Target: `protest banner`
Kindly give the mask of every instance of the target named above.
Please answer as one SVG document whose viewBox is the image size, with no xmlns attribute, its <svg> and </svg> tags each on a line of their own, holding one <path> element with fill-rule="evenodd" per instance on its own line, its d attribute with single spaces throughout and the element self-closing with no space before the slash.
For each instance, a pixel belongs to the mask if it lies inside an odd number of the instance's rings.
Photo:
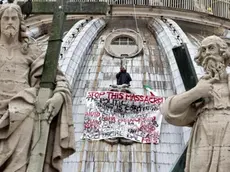
<svg viewBox="0 0 230 172">
<path fill-rule="evenodd" d="M 88 139 L 94 140 L 98 140 L 112 138 L 118 138 L 122 137 L 128 139 L 138 142 L 145 143 L 159 143 L 159 139 L 162 116 L 159 111 L 159 105 L 163 102 L 163 98 L 161 97 L 142 95 L 131 94 L 122 92 L 102 91 L 91 91 L 87 93 L 86 102 L 87 110 L 85 114 L 83 138 Z"/>
</svg>

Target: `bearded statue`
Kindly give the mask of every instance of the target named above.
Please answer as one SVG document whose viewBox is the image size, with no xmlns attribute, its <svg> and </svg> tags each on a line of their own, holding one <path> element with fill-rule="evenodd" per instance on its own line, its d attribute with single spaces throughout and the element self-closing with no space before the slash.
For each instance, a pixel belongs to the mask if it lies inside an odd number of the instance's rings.
<svg viewBox="0 0 230 172">
<path fill-rule="evenodd" d="M 36 44 L 30 44 L 28 36 L 26 34 L 26 28 L 21 10 L 19 6 L 11 3 L 12 4 L 2 4 L 0 10 L 0 172 L 28 172 L 27 168 L 31 158 L 31 153 L 38 141 L 34 139 L 35 131 L 40 131 L 39 126 L 41 125 L 35 125 L 41 120 L 36 108 L 37 96 L 40 88 L 40 84 L 43 68 L 45 53 L 40 51 Z M 62 171 L 62 165 L 63 159 L 74 153 L 75 149 L 74 142 L 74 130 L 72 116 L 72 107 L 71 94 L 67 80 L 61 71 L 57 69 L 57 75 L 55 81 L 55 88 L 52 97 L 45 102 L 47 106 L 43 111 L 48 111 L 50 122 L 50 129 L 43 171 L 46 172 L 58 172 Z"/>
<path fill-rule="evenodd" d="M 215 36 L 209 36 L 202 41 L 198 52 L 198 56 L 194 59 L 196 63 L 204 68 L 205 73 L 194 88 L 181 94 L 172 96 L 166 99 L 161 108 L 162 114 L 168 123 L 178 126 L 187 126 L 192 127 L 191 134 L 188 145 L 186 157 L 186 166 L 184 170 L 186 172 L 222 171 L 223 172 L 229 171 L 230 167 L 230 148 L 230 104 L 230 76 L 226 71 L 226 69 L 229 64 L 230 55 L 228 47 L 225 41 L 219 37 Z M 193 103 L 201 97 L 205 100 L 203 103 Z"/>
<path fill-rule="evenodd" d="M 206 73 L 202 78 L 203 79 L 210 79 L 212 78 L 218 80 L 222 80 L 227 77 L 226 68 L 229 64 L 229 56 L 228 47 L 225 41 L 222 39 L 216 36 L 212 36 L 205 38 L 202 42 L 202 44 L 199 50 L 198 56 L 195 59 L 195 61 L 198 65 L 203 67 Z"/>
</svg>

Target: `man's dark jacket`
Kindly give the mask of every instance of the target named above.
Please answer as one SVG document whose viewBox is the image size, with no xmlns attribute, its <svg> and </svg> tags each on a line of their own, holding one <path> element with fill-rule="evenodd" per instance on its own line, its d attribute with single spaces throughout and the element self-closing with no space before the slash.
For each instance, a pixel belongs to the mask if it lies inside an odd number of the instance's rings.
<svg viewBox="0 0 230 172">
<path fill-rule="evenodd" d="M 120 72 L 116 74 L 117 81 L 117 85 L 127 84 L 130 85 L 130 81 L 132 81 L 131 77 L 130 77 L 129 73 L 128 73 L 125 71 L 120 71 Z"/>
</svg>

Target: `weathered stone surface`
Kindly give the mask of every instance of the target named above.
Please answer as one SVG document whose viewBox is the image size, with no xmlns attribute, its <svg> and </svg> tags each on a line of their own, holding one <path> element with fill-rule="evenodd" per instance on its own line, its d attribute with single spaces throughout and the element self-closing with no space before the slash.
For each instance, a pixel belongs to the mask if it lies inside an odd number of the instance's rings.
<svg viewBox="0 0 230 172">
<path fill-rule="evenodd" d="M 230 55 L 228 47 L 225 41 L 216 36 L 209 36 L 202 41 L 198 55 L 195 59 L 196 63 L 204 68 L 205 74 L 194 88 L 181 94 L 169 97 L 163 105 L 161 111 L 167 121 L 173 125 L 182 126 L 192 126 L 193 128 L 187 151 L 185 172 L 210 171 L 229 171 L 230 165 L 229 159 L 230 155 L 229 149 L 230 143 L 230 128 L 229 124 L 230 120 L 230 110 L 229 87 L 230 75 L 226 73 L 226 68 L 229 64 Z M 193 103 L 200 98 L 204 98 L 204 102 L 200 103 Z"/>
<path fill-rule="evenodd" d="M 38 142 L 40 138 L 40 124 L 41 120 L 46 122 L 51 123 L 50 132 L 47 149 L 47 152 L 42 156 L 46 156 L 45 167 L 43 171 L 48 172 L 55 170 L 56 171 L 61 171 L 62 159 L 74 153 L 74 131 L 72 121 L 72 109 L 71 96 L 68 84 L 63 74 L 59 71 L 57 72 L 55 89 L 51 96 L 51 98 L 44 102 L 44 106 L 40 107 L 39 108 L 46 112 L 47 116 L 41 116 L 37 110 L 37 94 L 40 87 L 40 83 L 44 61 L 44 52 L 41 52 L 35 44 L 30 44 L 29 40 L 26 34 L 26 27 L 24 23 L 22 14 L 19 6 L 14 4 L 3 4 L 0 10 L 1 22 L 0 45 L 0 130 L 0 171 L 9 172 L 14 172 L 18 171 L 23 172 L 27 172 L 27 165 L 30 160 L 31 151 Z"/>
</svg>

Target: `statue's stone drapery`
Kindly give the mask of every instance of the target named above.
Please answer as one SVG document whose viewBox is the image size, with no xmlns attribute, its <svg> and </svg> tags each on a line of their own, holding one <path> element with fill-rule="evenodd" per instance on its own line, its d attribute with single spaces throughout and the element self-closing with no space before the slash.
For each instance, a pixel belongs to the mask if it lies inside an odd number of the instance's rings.
<svg viewBox="0 0 230 172">
<path fill-rule="evenodd" d="M 205 69 L 205 74 L 194 88 L 182 94 L 169 97 L 163 105 L 161 111 L 167 121 L 173 125 L 182 126 L 192 126 L 192 130 L 187 151 L 185 172 L 205 172 L 203 171 L 212 172 L 224 172 L 229 171 L 230 167 L 230 98 L 229 86 L 230 82 L 230 75 L 226 73 L 226 68 L 229 64 L 229 57 L 228 47 L 224 40 L 216 36 L 211 36 L 204 39 L 199 50 L 199 54 L 194 60 Z M 202 97 L 205 101 L 202 103 L 193 104 L 193 102 Z"/>
<path fill-rule="evenodd" d="M 35 120 L 39 120 L 35 107 L 36 97 L 38 92 L 40 80 L 42 73 L 45 52 L 40 52 L 36 45 L 28 45 L 28 39 L 25 33 L 26 28 L 23 22 L 22 15 L 20 11 L 20 7 L 14 4 L 7 4 L 2 6 L 0 10 L 1 24 L 0 51 L 0 171 L 5 172 L 25 172 L 29 161 L 30 153 L 33 148 L 32 141 L 33 132 L 35 128 Z M 47 172 L 56 172 L 61 171 L 62 165 L 62 160 L 74 152 L 74 132 L 72 116 L 72 107 L 71 94 L 66 80 L 62 72 L 58 70 L 56 80 L 56 87 L 53 96 L 59 103 L 63 101 L 61 107 L 58 107 L 53 104 L 53 109 L 57 108 L 59 111 L 53 120 L 51 124 L 44 171 Z"/>
</svg>

